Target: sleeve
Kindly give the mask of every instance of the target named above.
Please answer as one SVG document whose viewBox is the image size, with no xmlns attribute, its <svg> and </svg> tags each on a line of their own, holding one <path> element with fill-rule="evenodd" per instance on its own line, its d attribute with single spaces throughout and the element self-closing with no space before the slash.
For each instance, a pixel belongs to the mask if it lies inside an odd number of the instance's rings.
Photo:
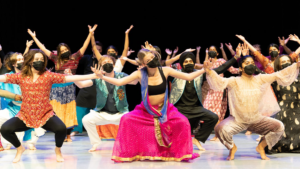
<svg viewBox="0 0 300 169">
<path fill-rule="evenodd" d="M 257 51 L 255 51 L 254 54 L 254 56 L 256 59 L 257 60 L 261 63 L 263 67 L 265 72 L 269 74 L 274 73 L 274 70 L 271 64 L 270 65 L 270 60 L 259 52 Z"/>
<path fill-rule="evenodd" d="M 282 54 L 284 50 L 284 47 L 280 45 L 279 48 L 279 54 Z"/>
<path fill-rule="evenodd" d="M 73 54 L 72 53 L 71 59 L 76 60 L 80 61 L 79 60 L 83 57 L 83 54 L 81 54 L 80 49 L 79 51 Z"/>
<path fill-rule="evenodd" d="M 210 74 L 206 73 L 206 78 L 209 85 L 211 89 L 218 91 L 223 90 L 231 85 L 233 78 L 223 78 L 216 73 L 215 71 L 211 71 L 211 73 Z"/>
<path fill-rule="evenodd" d="M 214 69 L 214 72 L 215 70 L 217 74 L 221 74 L 224 73 L 228 68 L 228 70 L 232 68 L 231 67 L 234 69 L 237 69 L 232 67 L 232 66 L 235 62 L 236 63 L 237 60 L 233 57 L 234 58 L 232 58 L 228 61 L 223 63 L 222 65 L 217 68 Z M 235 74 L 239 73 L 238 71 L 237 73 L 233 73 Z M 239 71 L 238 68 L 237 70 Z"/>
<path fill-rule="evenodd" d="M 57 73 L 48 72 L 51 79 L 52 84 L 56 84 L 65 83 L 66 81 L 65 77 L 66 75 L 65 74 L 61 74 Z"/>
<path fill-rule="evenodd" d="M 20 84 L 21 74 L 19 73 L 15 74 L 8 74 L 4 75 L 6 76 L 6 82 L 4 83 L 18 84 L 19 85 Z"/>
<path fill-rule="evenodd" d="M 297 58 L 300 57 L 294 52 L 293 52 L 289 55 L 295 63 L 296 60 L 297 62 Z"/>
<path fill-rule="evenodd" d="M 114 71 L 117 72 L 122 72 L 123 66 L 120 60 L 121 59 L 117 59 L 117 60 L 115 64 Z"/>
<path fill-rule="evenodd" d="M 4 54 L 3 50 L 0 51 L 0 57 L 3 64 L 4 62 L 5 52 Z"/>
<path fill-rule="evenodd" d="M 298 76 L 299 72 L 299 67 L 298 69 L 297 63 L 295 63 L 290 66 L 280 71 L 270 74 L 257 75 L 261 78 L 262 84 L 267 83 L 271 84 L 272 83 L 275 81 L 277 81 L 278 84 L 282 86 L 287 86 L 292 84 Z"/>
<path fill-rule="evenodd" d="M 57 55 L 55 55 L 55 54 L 51 52 L 49 59 L 52 60 L 56 65 L 56 63 L 58 59 Z"/>
</svg>

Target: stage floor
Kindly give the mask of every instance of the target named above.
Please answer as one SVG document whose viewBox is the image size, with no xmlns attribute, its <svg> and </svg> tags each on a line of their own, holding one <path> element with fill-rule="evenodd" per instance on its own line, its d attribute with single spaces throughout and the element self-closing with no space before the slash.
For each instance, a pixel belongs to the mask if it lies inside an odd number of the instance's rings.
<svg viewBox="0 0 300 169">
<path fill-rule="evenodd" d="M 268 156 L 272 159 L 269 161 L 260 160 L 260 156 L 255 150 L 257 143 L 255 140 L 259 135 L 246 136 L 242 133 L 233 137 L 238 148 L 235 160 L 233 161 L 226 161 L 225 159 L 229 152 L 220 142 L 213 142 L 207 141 L 204 147 L 208 150 L 204 152 L 200 152 L 201 156 L 198 158 L 190 162 L 156 162 L 148 161 L 125 163 L 114 163 L 110 158 L 112 153 L 113 141 L 103 141 L 103 143 L 100 147 L 100 151 L 89 153 L 88 151 L 91 146 L 86 133 L 75 137 L 73 137 L 73 143 L 65 143 L 62 149 L 63 155 L 64 153 L 65 162 L 61 163 L 57 163 L 55 159 L 54 148 L 54 136 L 51 132 L 40 138 L 37 145 L 38 150 L 34 151 L 25 150 L 21 162 L 15 164 L 11 163 L 16 153 L 16 149 L 0 152 L 0 168 L 3 169 L 40 169 L 52 169 L 57 168 L 61 169 L 65 168 L 69 169 L 73 169 L 77 168 L 82 169 L 111 169 L 115 168 L 119 169 L 148 168 L 165 169 L 169 168 L 174 169 L 189 169 L 187 168 L 204 169 L 212 168 L 215 169 L 229 168 L 238 169 L 269 169 L 300 168 L 300 154 L 279 154 Z M 194 152 L 199 152 L 194 145 Z M 212 138 L 214 134 L 209 137 Z"/>
</svg>

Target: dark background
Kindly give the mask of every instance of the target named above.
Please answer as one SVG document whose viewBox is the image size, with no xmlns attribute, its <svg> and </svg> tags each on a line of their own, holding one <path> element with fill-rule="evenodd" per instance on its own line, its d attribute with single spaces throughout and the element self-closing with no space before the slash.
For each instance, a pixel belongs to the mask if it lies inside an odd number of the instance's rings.
<svg viewBox="0 0 300 169">
<path fill-rule="evenodd" d="M 205 49 L 211 45 L 219 46 L 221 42 L 225 43 L 230 42 L 235 47 L 240 42 L 234 35 L 239 34 L 244 35 L 249 42 L 253 44 L 261 44 L 263 54 L 268 55 L 268 45 L 271 43 L 278 43 L 278 36 L 283 36 L 287 37 L 290 33 L 300 35 L 299 30 L 299 9 L 300 1 L 294 1 L 290 4 L 282 2 L 278 3 L 274 1 L 257 1 L 259 2 L 245 1 L 232 2 L 226 1 L 148 1 L 35 1 L 0 0 L 0 44 L 2 45 L 4 52 L 12 51 L 23 52 L 25 49 L 26 40 L 32 40 L 26 31 L 29 28 L 37 33 L 37 38 L 50 50 L 55 50 L 58 44 L 62 42 L 67 43 L 70 47 L 73 53 L 80 49 L 88 34 L 88 30 L 87 25 L 99 24 L 94 36 L 104 44 L 104 54 L 108 45 L 115 45 L 118 49 L 120 55 L 123 49 L 125 33 L 132 23 L 134 27 L 130 33 L 130 48 L 136 51 L 130 58 L 135 58 L 137 52 L 145 41 L 149 41 L 151 44 L 159 46 L 163 52 L 163 58 L 166 58 L 165 48 L 173 49 L 178 45 L 180 53 L 188 48 L 202 47 L 200 53 L 201 61 L 204 61 Z M 127 85 L 127 95 L 131 111 L 140 101 L 140 87 Z M 130 73 L 137 69 L 127 62 L 124 68 L 124 72 Z M 293 51 L 299 46 L 294 42 L 289 42 L 288 45 Z M 228 58 L 232 58 L 229 52 L 224 45 Z M 91 49 L 89 47 L 85 54 L 91 54 Z M 31 48 L 36 48 L 35 43 Z M 226 76 L 231 75 L 227 73 Z"/>
</svg>

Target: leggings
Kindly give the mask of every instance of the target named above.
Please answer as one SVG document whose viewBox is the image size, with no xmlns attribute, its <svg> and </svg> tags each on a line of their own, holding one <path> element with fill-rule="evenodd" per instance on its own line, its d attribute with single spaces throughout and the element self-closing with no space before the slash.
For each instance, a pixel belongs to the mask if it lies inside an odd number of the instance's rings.
<svg viewBox="0 0 300 169">
<path fill-rule="evenodd" d="M 28 130 L 30 128 L 26 126 L 24 122 L 17 117 L 14 117 L 4 123 L 1 128 L 1 133 L 4 138 L 11 143 L 14 147 L 18 148 L 21 144 L 16 135 L 15 132 L 19 132 Z M 56 147 L 62 147 L 64 140 L 66 136 L 66 127 L 64 123 L 56 116 L 52 116 L 46 123 L 42 128 L 51 131 L 55 133 L 55 137 Z"/>
<path fill-rule="evenodd" d="M 67 135 L 70 135 L 73 129 L 74 128 L 69 128 L 71 129 L 67 129 Z"/>
</svg>

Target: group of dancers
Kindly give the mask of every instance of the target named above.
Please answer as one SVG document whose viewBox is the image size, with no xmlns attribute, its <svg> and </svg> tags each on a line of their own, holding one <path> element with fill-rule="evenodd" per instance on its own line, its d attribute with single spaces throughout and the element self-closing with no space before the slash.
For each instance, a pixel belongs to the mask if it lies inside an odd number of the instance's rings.
<svg viewBox="0 0 300 169">
<path fill-rule="evenodd" d="M 194 49 L 188 49 L 177 55 L 178 49 L 173 52 L 167 49 L 167 60 L 162 60 L 160 47 L 153 46 L 147 42 L 137 54 L 137 59 L 133 60 L 127 57 L 133 52 L 129 50 L 129 34 L 133 26 L 126 30 L 124 49 L 119 58 L 117 49 L 113 46 L 109 47 L 106 55 L 102 55 L 102 44 L 95 40 L 94 33 L 98 25 L 89 26 L 89 34 L 81 49 L 73 54 L 67 44 L 62 43 L 58 45 L 57 53 L 51 52 L 37 38 L 37 33 L 27 30 L 33 41 L 28 41 L 24 54 L 11 52 L 1 58 L 0 93 L 1 100 L 0 121 L 1 138 L 0 143 L 0 151 L 4 150 L 1 143 L 7 144 L 6 150 L 14 146 L 17 152 L 13 162 L 19 162 L 27 144 L 30 150 L 36 150 L 35 144 L 46 131 L 54 131 L 56 147 L 55 151 L 58 163 L 64 161 L 61 150 L 64 141 L 71 142 L 71 134 L 81 133 L 84 126 L 87 131 L 92 147 L 89 152 L 96 151 L 101 143 L 97 130 L 97 125 L 115 124 L 120 126 L 113 146 L 112 161 L 119 162 L 142 160 L 185 161 L 199 157 L 199 153 L 193 153 L 193 143 L 201 151 L 205 151 L 200 142 L 205 143 L 211 133 L 215 129 L 215 136 L 212 141 L 219 140 L 230 152 L 226 160 L 233 160 L 237 147 L 232 139 L 234 135 L 246 130 L 260 134 L 261 138 L 256 150 L 263 160 L 269 160 L 265 153 L 300 152 L 299 121 L 300 92 L 299 71 L 300 61 L 298 61 L 300 47 L 293 53 L 286 45 L 289 40 L 300 43 L 300 39 L 295 35 L 290 35 L 287 40 L 279 38 L 280 47 L 276 44 L 271 44 L 269 48 L 270 57 L 262 55 L 259 45 L 251 45 L 242 35 L 236 35 L 242 42 L 234 51 L 230 43 L 226 45 L 233 57 L 229 61 L 221 44 L 221 51 L 224 59 L 218 59 L 219 53 L 217 47 L 213 46 L 206 49 L 206 57 L 204 63 L 200 65 L 199 52 L 201 47 L 197 47 L 197 56 L 193 54 Z M 141 83 L 141 94 L 142 102 L 129 112 L 126 91 L 126 84 L 135 85 Z M 129 75 L 121 72 L 126 62 L 137 65 L 138 69 Z M 237 77 L 224 78 L 223 73 L 227 70 L 234 74 L 241 74 Z M 93 56 L 83 56 L 91 41 Z M 47 68 L 49 59 L 55 64 L 54 70 Z M 230 113 L 230 117 L 224 119 L 227 108 L 227 96 Z M 29 49 L 34 41 L 39 49 Z M 81 89 L 76 98 L 75 91 L 75 85 Z M 83 68 L 79 74 L 77 68 L 83 64 Z M 232 67 L 238 61 L 238 68 Z M 283 50 L 288 54 L 282 54 Z M 179 63 L 174 64 L 178 59 Z"/>
</svg>

